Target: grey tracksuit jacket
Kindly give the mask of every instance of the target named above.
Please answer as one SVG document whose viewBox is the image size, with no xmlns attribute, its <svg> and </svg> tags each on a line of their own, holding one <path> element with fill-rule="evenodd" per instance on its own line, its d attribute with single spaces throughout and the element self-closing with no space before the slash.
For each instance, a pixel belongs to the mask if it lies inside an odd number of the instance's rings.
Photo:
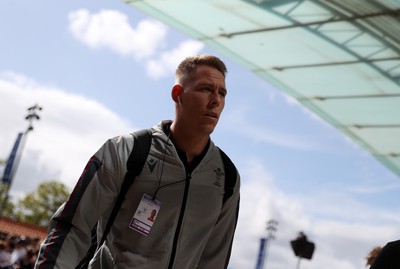
<svg viewBox="0 0 400 269">
<path fill-rule="evenodd" d="M 218 149 L 211 140 L 198 164 L 190 171 L 179 156 L 178 152 L 163 130 L 166 121 L 152 128 L 153 135 L 151 148 L 142 172 L 130 187 L 105 242 L 96 253 L 89 267 L 94 268 L 167 269 L 167 268 L 182 269 L 202 268 L 211 269 L 227 268 L 235 229 L 238 216 L 240 179 L 238 174 L 233 195 L 223 204 L 224 184 L 224 175 L 219 172 L 225 169 Z M 126 173 L 126 162 L 133 147 L 132 134 L 110 139 L 98 150 L 88 163 L 67 202 L 63 204 L 51 219 L 47 239 L 42 243 L 35 269 L 74 268 L 85 254 L 90 245 L 90 230 L 98 220 L 98 237 L 100 239 Z M 149 235 L 145 236 L 131 229 L 129 225 L 144 194 L 154 195 L 158 189 L 155 199 L 161 201 L 161 206 Z"/>
</svg>

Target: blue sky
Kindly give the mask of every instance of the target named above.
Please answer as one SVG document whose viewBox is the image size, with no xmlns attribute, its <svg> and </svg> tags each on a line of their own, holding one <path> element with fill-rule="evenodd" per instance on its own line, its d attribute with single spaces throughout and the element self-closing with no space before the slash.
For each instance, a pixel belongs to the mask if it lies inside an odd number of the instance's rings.
<svg viewBox="0 0 400 269">
<path fill-rule="evenodd" d="M 0 158 L 7 158 L 17 134 L 26 128 L 26 108 L 36 103 L 42 105 L 41 120 L 35 123 L 35 130 L 29 134 L 17 175 L 12 186 L 12 193 L 15 198 L 35 189 L 40 182 L 57 179 L 72 188 L 88 159 L 108 137 L 155 125 L 163 119 L 173 118 L 174 112 L 170 93 L 174 80 L 174 67 L 184 56 L 200 53 L 212 53 L 222 58 L 228 66 L 227 86 L 228 90 L 227 103 L 218 127 L 212 136 L 214 142 L 228 153 L 238 168 L 242 177 L 242 204 L 230 268 L 255 268 L 259 238 L 265 235 L 266 222 L 271 218 L 279 221 L 276 238 L 271 244 L 267 263 L 270 268 L 294 268 L 297 261 L 288 243 L 302 230 L 317 246 L 312 260 L 302 262 L 301 268 L 317 269 L 328 266 L 338 269 L 364 268 L 364 257 L 375 246 L 400 237 L 400 182 L 399 178 L 344 135 L 252 73 L 202 44 L 147 16 L 120 1 L 34 1 L 6 0 L 0 2 L 0 121 Z"/>
</svg>

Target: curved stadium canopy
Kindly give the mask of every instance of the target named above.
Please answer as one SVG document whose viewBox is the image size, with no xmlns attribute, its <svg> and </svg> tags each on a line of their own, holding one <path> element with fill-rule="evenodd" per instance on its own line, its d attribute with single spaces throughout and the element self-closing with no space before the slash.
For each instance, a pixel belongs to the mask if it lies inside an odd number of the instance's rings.
<svg viewBox="0 0 400 269">
<path fill-rule="evenodd" d="M 127 0 L 127 3 L 202 42 L 260 76 L 278 89 L 288 94 L 354 140 L 400 177 L 400 0 L 323 0 L 319 1 L 267 0 Z"/>
</svg>

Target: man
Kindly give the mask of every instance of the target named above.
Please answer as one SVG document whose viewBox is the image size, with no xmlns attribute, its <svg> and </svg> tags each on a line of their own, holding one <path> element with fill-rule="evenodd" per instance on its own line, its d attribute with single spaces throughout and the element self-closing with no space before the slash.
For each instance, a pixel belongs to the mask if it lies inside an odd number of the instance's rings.
<svg viewBox="0 0 400 269">
<path fill-rule="evenodd" d="M 379 246 L 377 246 L 373 248 L 370 252 L 366 258 L 366 266 L 371 266 L 380 252 L 381 252 L 382 248 Z"/>
<path fill-rule="evenodd" d="M 27 253 L 26 248 L 25 246 L 26 242 L 24 237 L 19 237 L 15 239 L 14 244 L 14 248 L 11 253 L 11 262 L 17 267 L 23 260 Z"/>
<path fill-rule="evenodd" d="M 224 63 L 214 55 L 200 55 L 186 58 L 177 68 L 175 84 L 170 94 L 175 104 L 175 121 L 164 121 L 152 128 L 152 143 L 147 160 L 142 172 L 134 181 L 127 193 L 105 243 L 99 248 L 89 266 L 90 268 L 181 269 L 201 268 L 206 269 L 227 268 L 238 214 L 239 198 L 239 174 L 231 197 L 223 202 L 224 182 L 221 177 L 225 172 L 222 158 L 219 150 L 210 139 L 210 135 L 216 126 L 225 104 L 226 89 L 225 78 L 227 71 Z M 126 163 L 133 146 L 133 139 L 131 135 L 113 138 L 106 142 L 90 160 L 69 199 L 54 215 L 50 223 L 48 236 L 42 245 L 35 268 L 74 268 L 86 253 L 91 241 L 90 230 L 98 221 L 98 235 L 101 237 L 126 172 Z M 153 222 L 149 221 L 148 217 L 154 209 L 158 213 Z"/>
<path fill-rule="evenodd" d="M 370 268 L 371 269 L 396 269 L 400 268 L 400 240 L 395 240 L 397 241 L 393 241 L 389 242 L 384 246 L 376 257 Z"/>
</svg>

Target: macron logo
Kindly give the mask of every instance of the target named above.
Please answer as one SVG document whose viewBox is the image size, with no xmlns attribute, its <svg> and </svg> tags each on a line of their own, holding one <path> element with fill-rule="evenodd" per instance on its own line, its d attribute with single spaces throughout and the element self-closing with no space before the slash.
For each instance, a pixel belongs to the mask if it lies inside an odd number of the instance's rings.
<svg viewBox="0 0 400 269">
<path fill-rule="evenodd" d="M 156 166 L 158 161 L 153 159 L 154 158 L 150 158 L 147 162 L 148 167 L 151 173 L 153 173 L 153 171 L 155 167 Z"/>
</svg>

